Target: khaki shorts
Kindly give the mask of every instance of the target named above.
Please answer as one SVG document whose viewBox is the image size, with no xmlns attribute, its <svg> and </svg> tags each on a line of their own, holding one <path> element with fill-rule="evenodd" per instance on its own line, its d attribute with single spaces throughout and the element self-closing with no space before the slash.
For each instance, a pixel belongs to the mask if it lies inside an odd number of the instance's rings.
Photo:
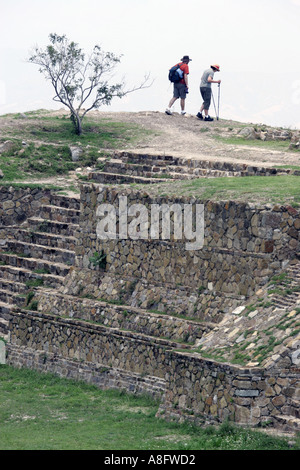
<svg viewBox="0 0 300 470">
<path fill-rule="evenodd" d="M 210 106 L 211 102 L 211 97 L 212 91 L 211 93 L 211 88 L 207 87 L 200 87 L 200 92 L 203 99 L 203 101 L 204 109 L 208 110 Z"/>
<path fill-rule="evenodd" d="M 173 94 L 174 98 L 178 98 L 185 99 L 186 97 L 186 85 L 181 83 L 174 83 L 174 90 Z"/>
</svg>

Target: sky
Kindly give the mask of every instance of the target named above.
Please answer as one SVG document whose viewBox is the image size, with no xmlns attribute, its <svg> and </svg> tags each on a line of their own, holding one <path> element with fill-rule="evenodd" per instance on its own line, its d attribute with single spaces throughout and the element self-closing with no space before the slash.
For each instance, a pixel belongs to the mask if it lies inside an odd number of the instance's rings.
<svg viewBox="0 0 300 470">
<path fill-rule="evenodd" d="M 220 71 L 214 77 L 223 81 L 219 89 L 213 84 L 213 95 L 217 108 L 219 103 L 220 118 L 236 120 L 243 122 L 300 129 L 300 0 L 215 0 L 211 2 L 203 0 L 24 0 L 0 0 L 0 115 L 42 109 L 61 109 L 62 105 L 53 101 L 54 92 L 51 85 L 38 70 L 38 66 L 27 62 L 35 45 L 44 48 L 49 44 L 49 34 L 66 35 L 68 39 L 77 43 L 88 54 L 96 44 L 105 50 L 123 56 L 113 79 L 117 82 L 124 77 L 128 89 L 140 84 L 146 74 L 150 73 L 153 83 L 151 87 L 136 91 L 121 99 L 115 98 L 110 106 L 100 107 L 101 111 L 159 111 L 164 112 L 172 96 L 172 85 L 168 80 L 168 69 L 186 55 L 190 55 L 189 93 L 186 100 L 186 113 L 197 114 L 201 105 L 199 86 L 203 71 L 213 64 L 220 64 Z M 210 115 L 215 118 L 215 110 L 212 101 Z M 173 110 L 180 112 L 178 99 Z"/>
</svg>

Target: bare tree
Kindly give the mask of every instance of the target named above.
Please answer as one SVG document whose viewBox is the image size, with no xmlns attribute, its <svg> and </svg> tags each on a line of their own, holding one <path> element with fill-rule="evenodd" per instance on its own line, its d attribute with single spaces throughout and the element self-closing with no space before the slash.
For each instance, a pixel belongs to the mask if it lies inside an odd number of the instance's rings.
<svg viewBox="0 0 300 470">
<path fill-rule="evenodd" d="M 121 98 L 134 91 L 151 86 L 149 83 L 150 76 L 146 74 L 143 81 L 140 85 L 129 90 L 124 90 L 124 83 L 110 84 L 112 73 L 117 65 L 120 61 L 120 57 L 110 52 L 106 52 L 102 51 L 100 46 L 95 45 L 90 55 L 86 59 L 86 56 L 75 42 L 70 42 L 65 35 L 49 34 L 50 44 L 44 49 L 40 49 L 37 45 L 27 61 L 40 66 L 39 71 L 45 75 L 46 79 L 50 80 L 55 92 L 54 101 L 60 102 L 70 110 L 71 114 L 71 119 L 78 135 L 82 134 L 82 123 L 83 119 L 88 112 L 93 109 L 97 109 L 102 105 L 109 105 L 114 97 Z"/>
</svg>

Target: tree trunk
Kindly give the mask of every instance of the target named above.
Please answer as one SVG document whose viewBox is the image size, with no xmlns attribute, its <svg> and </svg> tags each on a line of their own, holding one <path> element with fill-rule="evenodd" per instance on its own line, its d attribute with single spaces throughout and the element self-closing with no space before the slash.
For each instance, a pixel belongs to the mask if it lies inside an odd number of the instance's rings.
<svg viewBox="0 0 300 470">
<path fill-rule="evenodd" d="M 76 131 L 77 135 L 81 135 L 82 133 L 82 125 L 81 120 L 78 116 L 77 127 Z"/>
<path fill-rule="evenodd" d="M 77 135 L 81 135 L 82 133 L 82 123 L 80 117 L 76 112 L 72 112 L 71 115 L 71 120 L 74 126 L 75 130 L 75 132 Z"/>
</svg>

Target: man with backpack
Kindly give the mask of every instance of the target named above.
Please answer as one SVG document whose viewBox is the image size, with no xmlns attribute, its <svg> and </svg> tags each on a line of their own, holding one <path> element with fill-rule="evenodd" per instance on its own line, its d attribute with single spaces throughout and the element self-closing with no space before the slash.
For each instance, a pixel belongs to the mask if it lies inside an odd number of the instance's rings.
<svg viewBox="0 0 300 470">
<path fill-rule="evenodd" d="M 173 97 L 170 101 L 165 113 L 172 116 L 171 106 L 172 107 L 176 100 L 180 98 L 181 115 L 185 115 L 185 103 L 186 95 L 188 92 L 188 81 L 189 67 L 188 65 L 191 60 L 188 56 L 183 56 L 180 63 L 177 64 L 169 70 L 169 78 L 174 85 L 173 92 Z"/>
<path fill-rule="evenodd" d="M 202 76 L 200 86 L 200 92 L 203 99 L 203 103 L 200 109 L 200 112 L 197 113 L 197 117 L 203 121 L 202 111 L 204 110 L 205 116 L 204 121 L 213 121 L 213 118 L 210 117 L 208 113 L 209 107 L 210 107 L 212 91 L 211 90 L 211 83 L 218 83 L 220 86 L 221 80 L 214 80 L 214 73 L 220 71 L 220 65 L 211 65 L 209 69 L 205 70 Z"/>
</svg>

